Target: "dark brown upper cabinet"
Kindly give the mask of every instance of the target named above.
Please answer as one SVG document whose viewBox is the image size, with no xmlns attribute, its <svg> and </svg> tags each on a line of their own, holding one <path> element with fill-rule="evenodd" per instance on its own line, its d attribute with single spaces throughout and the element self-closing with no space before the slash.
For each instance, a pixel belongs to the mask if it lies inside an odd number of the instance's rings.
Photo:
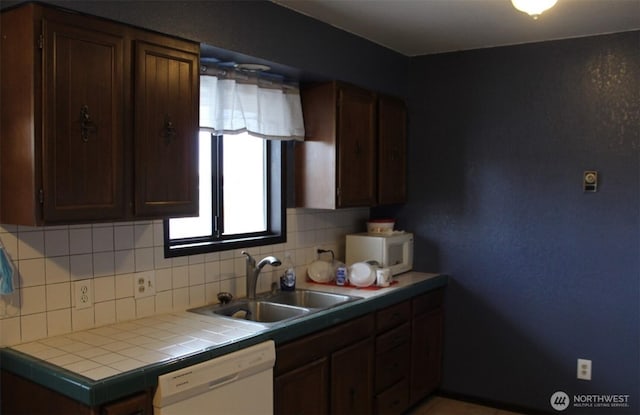
<svg viewBox="0 0 640 415">
<path fill-rule="evenodd" d="M 1 12 L 1 52 L 0 82 L 2 86 L 0 112 L 0 223 L 38 225 L 184 216 L 197 214 L 197 156 L 198 112 L 198 44 L 133 28 L 113 22 L 41 5 L 30 3 Z M 149 64 L 146 55 L 154 55 L 153 68 Z M 169 145 L 163 144 L 168 136 L 172 136 Z"/>
<path fill-rule="evenodd" d="M 296 159 L 296 206 L 301 207 L 327 209 L 374 206 L 380 204 L 400 203 L 404 201 L 406 182 L 405 172 L 406 146 L 406 111 L 402 101 L 386 97 L 379 98 L 376 93 L 340 82 L 332 82 L 304 87 L 301 92 L 306 137 L 304 143 L 295 143 Z"/>
<path fill-rule="evenodd" d="M 361 206 L 369 206 L 375 203 L 376 108 L 376 97 L 374 93 L 344 83 L 332 82 L 302 88 L 301 95 L 306 136 L 304 143 L 296 143 L 296 205 L 302 207 L 330 209 Z"/>
<path fill-rule="evenodd" d="M 377 198 L 378 204 L 383 205 L 404 203 L 406 199 L 406 182 L 407 168 L 406 164 L 407 150 L 407 113 L 405 104 L 402 100 L 387 96 L 378 96 L 378 177 Z"/>
<path fill-rule="evenodd" d="M 199 109 L 198 77 L 199 73 L 198 54 L 140 41 L 136 43 L 135 82 L 135 132 L 134 136 L 135 150 L 135 173 L 134 177 L 135 189 L 135 213 L 145 217 L 194 215 L 198 213 L 198 170 L 198 148 L 194 140 L 198 137 Z"/>
<path fill-rule="evenodd" d="M 124 39 L 115 27 L 104 27 L 102 32 L 80 18 L 75 26 L 43 18 L 43 101 L 42 150 L 43 154 L 42 177 L 42 205 L 44 218 L 51 221 L 72 221 L 78 218 L 90 220 L 121 218 L 124 214 L 123 159 L 123 119 L 122 115 L 124 64 Z M 5 171 L 9 180 L 16 176 L 10 171 Z"/>
</svg>

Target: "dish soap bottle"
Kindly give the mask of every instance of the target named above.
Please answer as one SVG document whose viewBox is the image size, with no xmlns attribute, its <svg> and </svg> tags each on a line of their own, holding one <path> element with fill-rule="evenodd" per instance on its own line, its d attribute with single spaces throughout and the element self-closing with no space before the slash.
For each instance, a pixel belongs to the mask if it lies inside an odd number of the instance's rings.
<svg viewBox="0 0 640 415">
<path fill-rule="evenodd" d="M 347 268 L 344 263 L 338 262 L 336 269 L 336 275 L 335 277 L 336 285 L 341 286 L 347 285 L 348 281 L 348 272 Z"/>
<path fill-rule="evenodd" d="M 286 254 L 285 265 L 285 270 L 284 274 L 280 278 L 280 287 L 282 291 L 294 291 L 296 282 L 295 268 L 291 259 L 290 254 Z"/>
</svg>

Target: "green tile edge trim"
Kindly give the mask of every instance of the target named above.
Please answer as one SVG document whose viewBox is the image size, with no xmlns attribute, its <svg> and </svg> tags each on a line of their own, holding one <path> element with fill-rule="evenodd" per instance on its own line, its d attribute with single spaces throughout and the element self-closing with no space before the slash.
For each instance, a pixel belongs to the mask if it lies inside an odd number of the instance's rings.
<svg viewBox="0 0 640 415">
<path fill-rule="evenodd" d="M 18 375 L 53 390 L 90 407 L 96 407 L 157 386 L 157 379 L 160 375 L 209 360 L 222 355 L 271 339 L 280 344 L 387 307 L 421 294 L 448 285 L 448 276 L 440 275 L 433 278 L 391 291 L 387 294 L 346 304 L 316 313 L 282 325 L 276 325 L 265 331 L 249 337 L 213 347 L 195 354 L 152 365 L 98 381 L 92 380 L 16 351 L 5 348 L 0 349 L 0 368 Z"/>
<path fill-rule="evenodd" d="M 87 404 L 91 402 L 92 388 L 92 384 L 85 378 L 72 373 L 65 370 L 19 352 L 7 349 L 0 349 L 0 368 L 18 375 L 62 394 L 82 403 Z"/>
</svg>

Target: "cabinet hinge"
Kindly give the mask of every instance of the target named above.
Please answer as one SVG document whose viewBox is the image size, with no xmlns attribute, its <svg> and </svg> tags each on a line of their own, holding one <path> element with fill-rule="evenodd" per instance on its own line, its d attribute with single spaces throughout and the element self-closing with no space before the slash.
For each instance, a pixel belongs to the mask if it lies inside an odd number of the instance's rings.
<svg viewBox="0 0 640 415">
<path fill-rule="evenodd" d="M 39 192 L 39 203 L 42 204 L 44 203 L 44 193 L 43 189 L 40 189 Z"/>
<path fill-rule="evenodd" d="M 341 193 L 341 190 L 338 186 L 336 189 L 336 196 L 339 197 L 340 197 Z"/>
<path fill-rule="evenodd" d="M 38 40 L 38 45 L 39 49 L 43 49 L 44 45 L 44 38 L 43 34 L 40 34 Z"/>
</svg>

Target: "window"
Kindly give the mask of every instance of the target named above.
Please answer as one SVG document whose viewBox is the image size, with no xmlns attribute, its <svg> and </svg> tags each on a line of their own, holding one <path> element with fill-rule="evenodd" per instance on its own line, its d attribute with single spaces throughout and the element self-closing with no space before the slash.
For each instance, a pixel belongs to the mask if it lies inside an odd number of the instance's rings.
<svg viewBox="0 0 640 415">
<path fill-rule="evenodd" d="M 216 72 L 224 77 L 204 75 L 200 77 L 200 117 L 199 156 L 200 196 L 199 217 L 169 219 L 164 221 L 165 257 L 171 257 L 286 242 L 285 180 L 285 142 L 304 140 L 304 129 L 299 91 L 296 87 L 284 85 L 276 86 L 271 81 L 264 87 L 258 76 L 224 70 Z"/>
<path fill-rule="evenodd" d="M 286 228 L 284 161 L 284 143 L 257 138 L 246 133 L 230 135 L 215 135 L 208 130 L 202 129 L 199 136 L 200 216 L 191 218 L 178 218 L 165 220 L 165 258 L 261 245 L 285 242 Z"/>
</svg>

